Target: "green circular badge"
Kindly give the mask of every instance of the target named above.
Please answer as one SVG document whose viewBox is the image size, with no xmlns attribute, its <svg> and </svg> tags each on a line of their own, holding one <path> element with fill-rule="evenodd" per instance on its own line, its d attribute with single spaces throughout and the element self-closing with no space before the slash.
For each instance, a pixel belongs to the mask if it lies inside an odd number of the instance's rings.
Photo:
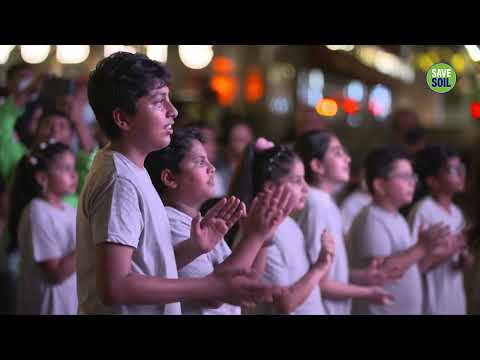
<svg viewBox="0 0 480 360">
<path fill-rule="evenodd" d="M 448 92 L 453 89 L 456 83 L 456 73 L 453 67 L 448 64 L 444 63 L 438 63 L 431 66 L 427 73 L 426 80 L 428 85 L 432 91 L 439 93 L 444 93 Z"/>
</svg>

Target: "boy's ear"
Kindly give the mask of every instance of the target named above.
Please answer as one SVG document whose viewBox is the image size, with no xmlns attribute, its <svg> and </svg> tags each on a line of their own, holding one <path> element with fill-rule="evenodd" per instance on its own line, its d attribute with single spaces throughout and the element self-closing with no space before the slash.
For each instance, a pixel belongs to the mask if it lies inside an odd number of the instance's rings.
<svg viewBox="0 0 480 360">
<path fill-rule="evenodd" d="M 425 181 L 428 187 L 429 188 L 433 190 L 437 189 L 438 185 L 438 183 L 437 179 L 433 176 L 429 176 L 425 178 Z"/>
<path fill-rule="evenodd" d="M 45 191 L 48 185 L 48 177 L 45 171 L 37 171 L 34 176 L 37 183 L 41 185 L 42 189 Z"/>
<path fill-rule="evenodd" d="M 169 189 L 173 189 L 177 188 L 178 184 L 177 185 L 176 179 L 173 173 L 168 169 L 163 169 L 160 174 L 160 179 L 163 185 Z"/>
<path fill-rule="evenodd" d="M 313 173 L 322 176 L 325 174 L 325 168 L 323 164 L 323 162 L 316 158 L 312 158 L 310 162 L 310 167 Z"/>
<path fill-rule="evenodd" d="M 374 192 L 375 195 L 378 195 L 383 197 L 386 193 L 385 188 L 385 180 L 381 178 L 375 178 L 373 181 L 372 185 Z"/>
<path fill-rule="evenodd" d="M 128 117 L 125 113 L 125 112 L 118 108 L 117 108 L 113 111 L 112 116 L 115 123 L 120 129 L 124 131 L 128 131 L 130 128 L 131 123 L 129 118 Z"/>
</svg>

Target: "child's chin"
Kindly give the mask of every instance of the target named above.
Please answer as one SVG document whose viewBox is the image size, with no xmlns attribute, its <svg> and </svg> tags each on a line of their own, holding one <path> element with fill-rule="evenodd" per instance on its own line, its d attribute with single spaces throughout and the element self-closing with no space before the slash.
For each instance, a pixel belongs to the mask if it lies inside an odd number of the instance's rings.
<svg viewBox="0 0 480 360">
<path fill-rule="evenodd" d="M 305 205 L 305 201 L 304 201 L 300 203 L 296 206 L 294 211 L 299 211 L 303 209 L 304 209 Z"/>
<path fill-rule="evenodd" d="M 401 203 L 400 207 L 406 206 L 412 203 L 413 199 L 413 195 L 412 197 L 410 197 L 403 199 L 403 201 Z"/>
</svg>

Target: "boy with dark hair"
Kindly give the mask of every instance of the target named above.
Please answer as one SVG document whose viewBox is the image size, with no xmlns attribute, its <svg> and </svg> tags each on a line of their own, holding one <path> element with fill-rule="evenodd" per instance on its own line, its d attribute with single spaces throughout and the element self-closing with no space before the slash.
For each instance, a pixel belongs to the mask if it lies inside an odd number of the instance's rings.
<svg viewBox="0 0 480 360">
<path fill-rule="evenodd" d="M 249 274 L 235 272 L 217 273 L 198 279 L 178 279 L 177 270 L 213 248 L 222 238 L 227 224 L 237 221 L 241 214 L 240 209 L 234 207 L 234 201 L 225 201 L 210 210 L 203 219 L 199 214 L 193 219 L 191 237 L 173 247 L 168 219 L 163 205 L 144 166 L 145 159 L 150 152 L 164 148 L 169 144 L 177 111 L 170 101 L 169 74 L 165 66 L 143 55 L 120 52 L 111 55 L 100 62 L 89 77 L 88 96 L 98 123 L 111 142 L 97 153 L 80 198 L 77 217 L 77 267 L 79 310 L 80 314 L 181 314 L 179 301 L 220 301 L 237 305 L 245 301 L 252 303 L 265 295 L 270 296 L 270 288 L 262 285 Z"/>
<path fill-rule="evenodd" d="M 473 266 L 473 258 L 467 249 L 465 230 L 465 220 L 461 210 L 453 202 L 454 195 L 464 191 L 466 170 L 457 152 L 447 145 L 432 145 L 427 147 L 418 154 L 416 168 L 424 185 L 430 193 L 416 204 L 410 213 L 409 220 L 414 240 L 416 240 L 421 227 L 439 223 L 447 225 L 452 235 L 451 240 L 433 254 L 421 260 L 420 267 L 423 273 L 424 293 L 424 314 L 451 314 L 462 315 L 466 314 L 466 303 L 463 274 L 463 267 Z"/>
<path fill-rule="evenodd" d="M 437 225 L 432 226 L 428 232 L 422 231 L 417 242 L 414 241 L 404 217 L 398 212 L 399 208 L 411 202 L 415 188 L 416 178 L 407 155 L 401 148 L 393 147 L 384 147 L 373 150 L 367 157 L 365 169 L 367 185 L 374 201 L 362 210 L 355 220 L 351 228 L 352 246 L 352 261 L 355 266 L 364 266 L 375 256 L 385 256 L 384 265 L 387 269 L 394 269 L 403 275 L 397 282 L 385 285 L 385 289 L 393 294 L 395 298 L 395 303 L 391 305 L 382 305 L 368 304 L 360 300 L 354 300 L 354 314 L 400 314 L 418 315 L 422 313 L 422 289 L 420 271 L 417 264 L 439 244 L 445 241 L 449 233 L 444 227 Z"/>
</svg>

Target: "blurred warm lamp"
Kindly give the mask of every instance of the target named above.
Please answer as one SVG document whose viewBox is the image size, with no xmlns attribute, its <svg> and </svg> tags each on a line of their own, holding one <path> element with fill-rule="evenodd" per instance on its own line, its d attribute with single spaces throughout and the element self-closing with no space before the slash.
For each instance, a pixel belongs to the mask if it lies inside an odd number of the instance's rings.
<svg viewBox="0 0 480 360">
<path fill-rule="evenodd" d="M 31 64 L 37 64 L 45 61 L 48 56 L 50 52 L 50 45 L 21 45 L 20 50 L 21 56 L 24 61 Z"/>
<path fill-rule="evenodd" d="M 213 45 L 179 45 L 179 55 L 181 60 L 183 64 L 189 68 L 194 69 L 200 69 L 204 68 L 209 65 L 212 59 L 214 54 L 213 49 Z"/>
<path fill-rule="evenodd" d="M 88 57 L 90 50 L 89 45 L 57 45 L 56 55 L 57 61 L 63 64 L 77 64 L 85 61 Z"/>
<path fill-rule="evenodd" d="M 147 45 L 147 55 L 150 59 L 165 63 L 166 63 L 168 54 L 168 45 Z"/>
</svg>

